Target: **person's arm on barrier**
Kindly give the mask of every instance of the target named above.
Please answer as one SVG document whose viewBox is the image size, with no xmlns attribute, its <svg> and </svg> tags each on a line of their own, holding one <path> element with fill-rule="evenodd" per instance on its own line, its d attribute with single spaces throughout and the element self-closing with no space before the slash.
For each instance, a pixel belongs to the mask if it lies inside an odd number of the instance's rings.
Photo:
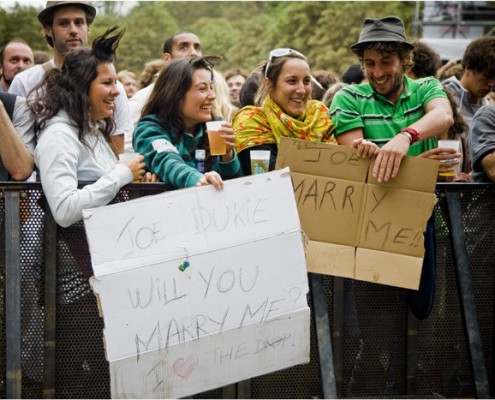
<svg viewBox="0 0 495 400">
<path fill-rule="evenodd" d="M 34 167 L 34 156 L 28 152 L 22 140 L 17 133 L 8 115 L 2 102 L 0 100 L 0 155 L 5 167 L 11 176 L 13 180 L 26 180 L 32 174 Z"/>
<path fill-rule="evenodd" d="M 495 151 L 492 151 L 492 152 L 488 154 L 482 159 L 481 164 L 484 171 L 489 178 L 492 182 L 495 182 Z"/>
<path fill-rule="evenodd" d="M 386 181 L 397 176 L 402 159 L 407 153 L 411 144 L 415 141 L 431 138 L 449 129 L 453 122 L 452 110 L 448 99 L 444 98 L 434 98 L 427 103 L 425 108 L 426 114 L 420 119 L 407 127 L 412 129 L 418 133 L 418 137 L 414 139 L 404 134 L 398 134 L 382 147 L 377 156 L 373 171 L 373 175 L 379 182 Z"/>
<path fill-rule="evenodd" d="M 468 147 L 471 159 L 473 180 L 476 182 L 495 182 L 495 106 L 491 105 L 486 105 L 478 110 L 474 117 L 470 126 L 470 130 L 468 136 Z"/>
</svg>

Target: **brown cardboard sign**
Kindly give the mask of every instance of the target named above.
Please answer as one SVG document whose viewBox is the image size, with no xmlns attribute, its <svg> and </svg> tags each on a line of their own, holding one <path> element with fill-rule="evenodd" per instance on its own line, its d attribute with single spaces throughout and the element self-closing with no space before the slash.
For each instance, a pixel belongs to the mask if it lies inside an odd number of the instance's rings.
<svg viewBox="0 0 495 400">
<path fill-rule="evenodd" d="M 356 243 L 356 232 L 352 230 L 344 230 L 334 229 L 334 227 L 347 225 L 356 226 L 358 223 L 365 185 L 364 183 L 334 178 L 291 172 L 293 187 L 299 214 L 304 214 L 303 230 L 312 240 L 352 246 Z"/>
<path fill-rule="evenodd" d="M 423 257 L 423 233 L 426 222 L 431 215 L 434 199 L 431 194 L 403 189 L 394 189 L 378 185 L 367 185 L 367 197 L 363 205 L 364 210 L 361 228 L 357 246 L 364 248 L 419 257 Z"/>
<path fill-rule="evenodd" d="M 292 139 L 282 138 L 279 147 L 276 168 L 290 167 L 295 197 L 302 227 L 309 240 L 306 250 L 308 271 L 318 273 L 339 276 L 412 289 L 418 289 L 424 251 L 423 231 L 435 205 L 435 186 L 439 162 L 406 156 L 402 161 L 398 176 L 385 183 L 379 183 L 372 177 L 373 160 L 356 157 L 356 148 Z"/>
</svg>

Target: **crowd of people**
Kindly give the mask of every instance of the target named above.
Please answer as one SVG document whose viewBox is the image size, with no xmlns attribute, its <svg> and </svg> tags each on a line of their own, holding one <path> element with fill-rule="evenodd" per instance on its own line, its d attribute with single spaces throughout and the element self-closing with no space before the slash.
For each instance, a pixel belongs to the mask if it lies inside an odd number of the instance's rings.
<svg viewBox="0 0 495 400">
<path fill-rule="evenodd" d="M 241 163 L 243 174 L 249 174 L 249 149 L 262 148 L 271 150 L 271 170 L 275 165 L 277 141 L 283 136 L 354 146 L 360 155 L 377 157 L 376 172 L 378 179 L 385 181 L 396 176 L 402 157 L 407 154 L 440 160 L 440 179 L 471 182 L 474 177 L 490 177 L 492 172 L 480 174 L 487 165 L 487 159 L 483 164 L 477 154 L 473 161 L 474 171 L 472 175 L 469 131 L 477 111 L 490 103 L 495 85 L 493 61 L 494 37 L 474 39 L 461 60 L 450 60 L 443 65 L 437 53 L 419 40 L 409 43 L 399 30 L 403 28 L 402 20 L 393 29 L 390 21 L 383 19 L 376 23 L 391 28 L 390 37 L 371 37 L 371 43 L 408 43 L 400 49 L 378 44 L 374 52 L 386 61 L 367 57 L 352 47 L 357 56 L 357 63 L 351 65 L 340 75 L 331 71 L 310 71 L 310 60 L 295 49 L 276 49 L 250 73 L 238 68 L 224 73 L 212 67 L 212 93 L 209 98 L 210 116 L 231 123 L 235 138 L 234 157 Z M 47 76 L 59 74 L 63 69 L 65 57 L 70 53 L 82 51 L 88 46 L 89 28 L 96 15 L 96 9 L 86 1 L 49 2 L 38 16 L 47 42 L 53 49 L 53 57 L 47 61 L 35 63 L 35 54 L 26 41 L 19 39 L 10 40 L 0 51 L 1 80 L 0 91 L 15 95 L 16 108 L 2 135 L 8 138 L 8 132 L 17 131 L 18 137 L 11 137 L 9 141 L 17 157 L 1 157 L 13 179 L 26 180 L 26 174 L 18 164 L 39 172 L 42 183 L 48 179 L 34 160 L 35 146 L 58 113 L 67 112 L 65 103 L 41 124 L 36 120 L 33 103 L 40 107 Z M 115 156 L 115 164 L 121 163 L 117 158 L 122 152 L 148 151 L 135 143 L 139 138 L 139 122 L 148 116 L 142 112 L 149 103 L 157 78 L 178 60 L 202 57 L 201 40 L 192 32 L 177 32 L 164 41 L 162 59 L 151 60 L 145 64 L 139 78 L 135 72 L 123 70 L 115 74 L 115 96 L 111 100 L 111 128 L 106 140 Z M 360 102 L 358 107 L 345 101 L 357 95 L 376 100 L 382 96 L 394 105 L 408 103 L 403 98 L 411 91 L 424 94 L 421 112 L 426 114 L 428 122 L 416 122 L 408 116 L 397 123 L 388 103 L 381 101 Z M 187 158 L 194 159 L 195 145 L 207 150 L 208 142 L 204 125 L 197 132 L 184 132 L 185 125 L 182 120 L 172 137 L 163 136 L 176 150 L 185 133 L 206 137 L 188 150 Z M 367 112 L 363 107 L 370 105 L 373 110 L 383 117 L 375 134 L 366 129 Z M 153 176 L 152 154 L 144 154 L 147 181 L 163 180 L 163 176 Z M 84 145 L 87 128 L 100 131 L 101 120 L 91 120 L 78 132 L 79 140 Z M 437 139 L 454 139 L 460 142 L 459 152 L 438 147 Z M 355 111 L 364 116 L 358 122 L 349 117 L 346 107 L 363 108 Z M 388 68 L 392 53 L 400 56 L 397 68 Z M 96 162 L 91 146 L 87 146 L 89 159 Z M 454 168 L 457 172 L 453 178 L 444 178 Z M 225 139 L 228 143 L 232 132 L 225 131 Z M 441 99 L 433 98 L 433 92 L 438 92 Z M 81 173 L 77 179 L 89 178 Z M 26 146 L 19 146 L 19 137 Z M 281 114 L 290 119 L 283 122 Z M 166 157 L 171 151 L 162 151 Z M 362 34 L 369 28 L 365 24 Z M 320 119 L 326 114 L 328 121 Z M 32 126 L 25 126 L 31 120 Z"/>
<path fill-rule="evenodd" d="M 341 76 L 331 71 L 312 71 L 305 55 L 292 48 L 274 49 L 251 73 L 238 69 L 222 73 L 215 68 L 216 56 L 204 56 L 200 39 L 192 32 L 177 32 L 164 41 L 162 59 L 147 61 L 138 81 L 135 73 L 124 70 L 116 73 L 114 63 L 118 43 L 126 29 L 112 27 L 89 46 L 89 29 L 97 10 L 86 1 L 49 2 L 38 16 L 48 44 L 53 48 L 53 57 L 38 64 L 28 43 L 21 39 L 12 39 L 0 51 L 1 80 L 0 91 L 3 145 L 0 150 L 1 160 L 13 180 L 26 180 L 36 170 L 56 220 L 65 227 L 81 219 L 82 209 L 107 204 L 123 186 L 133 181 L 153 182 L 161 181 L 175 188 L 211 184 L 220 190 L 223 180 L 250 174 L 250 151 L 256 149 L 270 150 L 270 170 L 274 169 L 278 144 L 282 136 L 355 147 L 360 157 L 377 157 L 373 173 L 379 182 L 395 178 L 405 155 L 441 160 L 438 180 L 495 182 L 493 99 L 495 87 L 495 37 L 488 36 L 473 40 L 460 60 L 450 60 L 443 65 L 437 53 L 419 40 L 407 42 L 403 22 L 397 17 L 366 19 L 357 43 L 350 48 L 358 58 Z M 211 119 L 223 120 L 222 133 L 228 151 L 222 156 L 211 156 L 206 124 Z M 206 171 L 198 171 L 195 166 L 195 153 L 199 148 L 206 151 Z M 458 150 L 438 147 L 440 138 L 460 141 Z M 118 159 L 123 152 L 137 152 L 142 155 L 131 162 Z M 95 181 L 82 189 L 77 189 L 80 180 Z"/>
<path fill-rule="evenodd" d="M 281 136 L 356 148 L 358 157 L 375 157 L 373 174 L 379 183 L 395 178 L 405 155 L 440 160 L 438 181 L 495 183 L 495 37 L 488 36 L 473 40 L 460 60 L 450 60 L 443 64 L 435 51 L 420 41 L 407 41 L 403 23 L 398 17 L 366 18 L 357 42 L 350 48 L 358 60 L 340 75 L 332 71 L 310 71 L 311 60 L 294 48 L 278 48 L 260 57 L 260 64 L 251 72 L 235 69 L 222 73 L 215 67 L 220 55 L 204 55 L 200 39 L 192 32 L 176 32 L 164 41 L 162 59 L 148 60 L 138 78 L 135 72 L 114 69 L 118 45 L 126 30 L 122 26 L 111 27 L 89 44 L 89 30 L 97 10 L 86 1 L 48 2 L 38 16 L 48 44 L 53 48 L 53 58 L 37 58 L 25 40 L 10 40 L 0 51 L 0 159 L 12 180 L 40 179 L 48 205 L 57 223 L 65 228 L 82 219 L 82 210 L 109 204 L 123 186 L 133 182 L 161 182 L 175 189 L 211 185 L 221 191 L 225 180 L 251 174 L 250 151 L 263 149 L 270 152 L 269 171 L 274 169 Z M 420 289 L 408 294 L 409 306 L 418 319 L 424 319 L 432 312 L 435 290 L 435 229 L 432 215 L 425 231 L 425 254 Z M 212 155 L 206 123 L 212 120 L 222 120 L 220 131 L 225 147 L 224 154 Z M 457 140 L 458 150 L 439 146 L 439 139 Z M 200 170 L 196 161 L 197 150 L 204 151 L 205 159 Z M 140 154 L 130 162 L 120 156 L 127 152 Z M 92 182 L 81 188 L 80 181 Z"/>
</svg>

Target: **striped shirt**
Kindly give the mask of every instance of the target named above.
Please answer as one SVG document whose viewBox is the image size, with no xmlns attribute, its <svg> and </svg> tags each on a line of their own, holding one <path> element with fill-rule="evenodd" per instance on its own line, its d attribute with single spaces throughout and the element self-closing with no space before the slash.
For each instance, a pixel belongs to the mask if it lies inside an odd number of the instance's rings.
<svg viewBox="0 0 495 400">
<path fill-rule="evenodd" d="M 335 96 L 332 102 L 329 113 L 335 125 L 335 136 L 353 129 L 362 128 L 365 139 L 373 141 L 380 147 L 384 145 L 402 129 L 409 126 L 424 116 L 427 103 L 431 100 L 437 98 L 448 98 L 440 82 L 433 77 L 429 77 L 413 80 L 404 75 L 404 90 L 395 104 L 376 92 L 369 83 L 344 86 Z M 411 156 L 416 156 L 430 149 L 437 147 L 436 137 L 415 143 L 411 146 L 407 154 Z"/>
<path fill-rule="evenodd" d="M 195 168 L 195 150 L 200 148 L 200 142 L 203 135 L 202 124 L 197 124 L 195 135 L 185 132 L 178 143 L 174 143 L 174 136 L 171 131 L 166 129 L 157 115 L 149 115 L 142 118 L 135 127 L 134 136 L 134 149 L 144 156 L 144 161 L 148 169 L 159 177 L 165 183 L 179 189 L 195 186 L 204 175 Z M 242 176 L 241 165 L 234 150 L 234 158 L 228 162 L 221 162 L 219 156 L 211 156 L 215 159 L 210 169 L 217 172 L 226 179 Z"/>
</svg>

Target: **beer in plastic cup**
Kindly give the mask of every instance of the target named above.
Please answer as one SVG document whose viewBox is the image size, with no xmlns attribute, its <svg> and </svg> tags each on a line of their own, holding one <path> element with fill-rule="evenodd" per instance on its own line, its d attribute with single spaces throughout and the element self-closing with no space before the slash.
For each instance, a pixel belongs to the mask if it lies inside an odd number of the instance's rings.
<svg viewBox="0 0 495 400">
<path fill-rule="evenodd" d="M 131 162 L 136 160 L 140 155 L 139 153 L 135 152 L 127 152 L 119 154 L 119 159 L 120 161 Z M 133 180 L 133 184 L 134 183 L 140 182 L 140 180 Z"/>
<path fill-rule="evenodd" d="M 457 152 L 460 152 L 460 141 L 456 140 L 438 140 L 438 147 L 441 148 L 448 148 L 453 149 Z M 453 176 L 460 171 L 460 164 L 458 164 L 453 167 L 454 170 L 449 172 L 442 172 L 438 174 L 441 176 Z M 442 162 L 450 162 L 456 160 L 454 159 L 449 159 Z"/>
<path fill-rule="evenodd" d="M 210 121 L 206 123 L 207 127 L 207 131 L 210 147 L 210 155 L 225 155 L 227 150 L 224 138 L 220 137 L 225 133 L 219 131 L 224 121 Z"/>
<path fill-rule="evenodd" d="M 250 150 L 251 170 L 252 175 L 263 173 L 269 171 L 270 157 L 271 152 L 268 150 Z"/>
<path fill-rule="evenodd" d="M 124 152 L 126 153 L 119 154 L 119 160 L 127 162 L 131 162 L 138 158 L 140 154 L 136 152 Z"/>
</svg>

